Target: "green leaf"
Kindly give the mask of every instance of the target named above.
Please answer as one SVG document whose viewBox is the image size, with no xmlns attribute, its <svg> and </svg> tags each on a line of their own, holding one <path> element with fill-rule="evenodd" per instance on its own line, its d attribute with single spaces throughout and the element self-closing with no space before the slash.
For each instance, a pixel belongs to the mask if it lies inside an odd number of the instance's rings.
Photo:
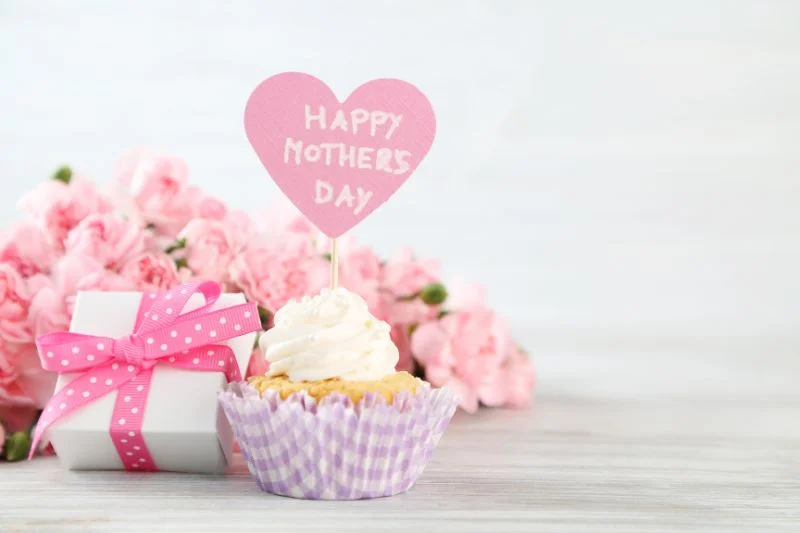
<svg viewBox="0 0 800 533">
<path fill-rule="evenodd" d="M 425 369 L 422 364 L 412 357 L 412 362 L 413 366 L 411 374 L 418 378 L 425 379 Z"/>
<path fill-rule="evenodd" d="M 328 261 L 331 261 L 332 257 L 331 253 L 327 252 L 321 255 L 322 258 Z"/>
<path fill-rule="evenodd" d="M 68 166 L 65 165 L 58 168 L 52 176 L 52 180 L 60 181 L 66 184 L 69 184 L 73 176 L 72 169 Z"/>
<path fill-rule="evenodd" d="M 444 302 L 448 295 L 447 291 L 443 284 L 437 282 L 431 283 L 425 286 L 420 293 L 421 298 L 423 302 L 429 305 L 438 305 Z"/>
<path fill-rule="evenodd" d="M 188 262 L 186 258 L 179 258 L 175 260 L 176 269 L 187 268 L 188 268 Z"/>
<path fill-rule="evenodd" d="M 397 297 L 396 300 L 399 301 L 405 302 L 410 301 L 412 301 L 420 296 L 420 292 L 415 292 L 415 293 L 407 295 Z"/>
<path fill-rule="evenodd" d="M 258 311 L 260 320 L 263 328 L 265 329 L 268 327 L 272 317 L 272 313 L 267 309 L 258 305 Z"/>
<path fill-rule="evenodd" d="M 451 312 L 447 310 L 441 310 L 438 314 L 437 319 L 440 319 L 450 314 L 451 314 Z"/>
<path fill-rule="evenodd" d="M 8 436 L 5 445 L 5 457 L 7 461 L 18 461 L 26 458 L 29 452 L 31 445 L 31 438 L 27 432 L 18 431 Z"/>
<path fill-rule="evenodd" d="M 172 244 L 166 248 L 165 253 L 170 254 L 178 250 L 186 248 L 186 238 L 179 238 Z"/>
</svg>

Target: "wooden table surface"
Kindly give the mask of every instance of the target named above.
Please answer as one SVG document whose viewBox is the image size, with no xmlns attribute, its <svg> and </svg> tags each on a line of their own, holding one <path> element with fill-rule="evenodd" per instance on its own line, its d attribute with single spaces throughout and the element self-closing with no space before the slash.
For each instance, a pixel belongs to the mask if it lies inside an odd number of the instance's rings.
<svg viewBox="0 0 800 533">
<path fill-rule="evenodd" d="M 457 414 L 419 483 L 407 494 L 380 500 L 348 502 L 318 502 L 294 500 L 260 493 L 240 460 L 228 477 L 215 477 L 169 474 L 127 474 L 119 472 L 67 472 L 53 458 L 0 466 L 0 531 L 70 532 L 75 531 L 460 531 L 606 531 L 611 532 L 696 531 L 799 531 L 800 523 L 800 397 L 796 385 L 800 364 L 796 350 L 777 348 L 765 353 L 755 347 L 703 352 L 550 353 L 537 359 L 541 384 L 535 406 L 527 411 L 483 410 L 475 416 Z"/>
</svg>

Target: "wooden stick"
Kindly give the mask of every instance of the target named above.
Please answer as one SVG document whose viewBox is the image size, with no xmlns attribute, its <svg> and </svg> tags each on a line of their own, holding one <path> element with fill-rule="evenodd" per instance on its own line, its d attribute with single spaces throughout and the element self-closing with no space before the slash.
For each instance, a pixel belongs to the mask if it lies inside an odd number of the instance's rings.
<svg viewBox="0 0 800 533">
<path fill-rule="evenodd" d="M 331 289 L 337 288 L 338 284 L 339 256 L 338 258 L 338 239 L 332 239 L 331 258 Z"/>
</svg>

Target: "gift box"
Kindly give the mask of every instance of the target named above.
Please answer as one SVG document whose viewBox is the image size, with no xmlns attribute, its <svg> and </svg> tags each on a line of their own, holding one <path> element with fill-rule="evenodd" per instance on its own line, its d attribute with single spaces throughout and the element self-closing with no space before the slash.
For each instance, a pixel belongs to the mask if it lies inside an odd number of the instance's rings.
<svg viewBox="0 0 800 533">
<path fill-rule="evenodd" d="M 256 306 L 245 302 L 243 294 L 221 294 L 216 283 L 182 286 L 165 293 L 91 292 L 78 293 L 69 333 L 47 335 L 37 341 L 43 366 L 50 369 L 61 368 L 54 395 L 42 414 L 36 436 L 40 438 L 45 430 L 63 465 L 70 469 L 161 470 L 195 473 L 223 473 L 231 458 L 233 439 L 231 428 L 218 402 L 218 393 L 227 382 L 239 379 L 246 368 L 260 323 Z"/>
</svg>

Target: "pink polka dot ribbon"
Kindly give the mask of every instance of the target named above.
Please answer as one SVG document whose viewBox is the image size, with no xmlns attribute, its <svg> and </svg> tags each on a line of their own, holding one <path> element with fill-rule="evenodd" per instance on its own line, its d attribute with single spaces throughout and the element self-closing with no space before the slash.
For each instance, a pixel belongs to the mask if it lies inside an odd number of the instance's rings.
<svg viewBox="0 0 800 533">
<path fill-rule="evenodd" d="M 158 364 L 186 370 L 206 372 L 222 372 L 230 382 L 240 380 L 241 376 L 233 351 L 226 345 L 217 343 L 261 329 L 256 305 L 248 303 L 211 311 L 221 292 L 220 286 L 212 281 L 178 286 L 166 292 L 143 294 L 133 333 L 120 339 L 66 332 L 43 335 L 36 340 L 42 367 L 47 370 L 59 373 L 82 373 L 56 392 L 45 407 L 36 428 L 31 450 L 35 450 L 46 429 L 66 415 L 114 391 L 118 391 L 112 416 L 110 435 L 126 470 L 154 472 L 157 468 L 142 436 L 142 422 L 154 366 Z M 195 292 L 204 295 L 205 305 L 184 313 L 184 306 Z"/>
</svg>

